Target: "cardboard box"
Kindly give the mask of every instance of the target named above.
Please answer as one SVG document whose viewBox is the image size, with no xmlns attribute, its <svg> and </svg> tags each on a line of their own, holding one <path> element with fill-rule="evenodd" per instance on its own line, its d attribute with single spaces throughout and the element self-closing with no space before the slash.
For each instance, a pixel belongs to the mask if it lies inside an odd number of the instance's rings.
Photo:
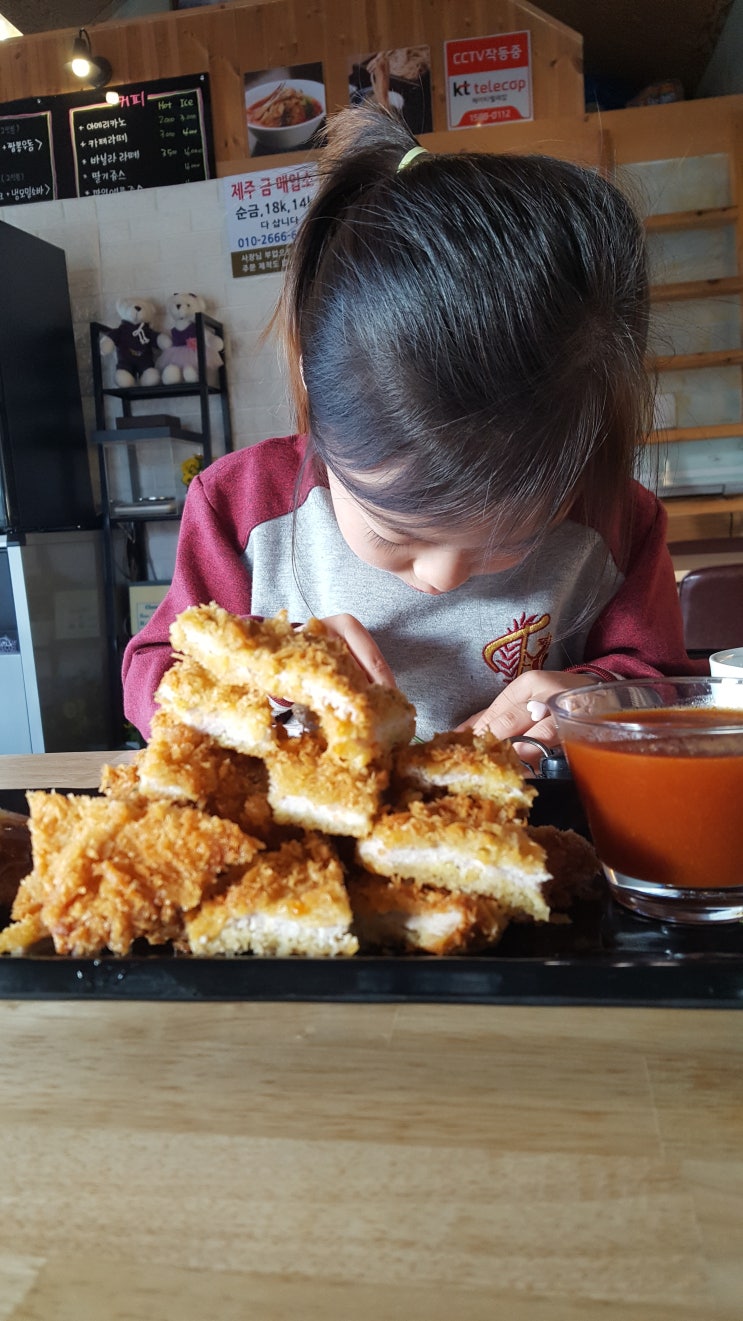
<svg viewBox="0 0 743 1321">
<path fill-rule="evenodd" d="M 129 607 L 131 631 L 132 635 L 140 631 L 149 620 L 169 589 L 170 583 L 164 581 L 135 583 L 129 586 Z"/>
</svg>

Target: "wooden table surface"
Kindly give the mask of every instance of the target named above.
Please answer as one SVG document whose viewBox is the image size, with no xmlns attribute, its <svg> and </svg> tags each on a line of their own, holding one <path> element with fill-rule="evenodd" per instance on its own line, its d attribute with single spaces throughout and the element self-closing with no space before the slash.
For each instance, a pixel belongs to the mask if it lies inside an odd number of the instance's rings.
<svg viewBox="0 0 743 1321">
<path fill-rule="evenodd" d="M 79 1002 L 0 1001 L 0 1321 L 284 1321 L 595 1321 L 741 1321 L 743 1293 L 743 1017 L 735 1011 L 559 1007 Z"/>
</svg>

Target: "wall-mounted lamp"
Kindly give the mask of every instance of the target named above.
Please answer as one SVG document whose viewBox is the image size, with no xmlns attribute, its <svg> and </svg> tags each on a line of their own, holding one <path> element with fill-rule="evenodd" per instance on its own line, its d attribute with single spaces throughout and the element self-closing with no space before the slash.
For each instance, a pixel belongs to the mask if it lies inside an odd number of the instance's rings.
<svg viewBox="0 0 743 1321">
<path fill-rule="evenodd" d="M 81 28 L 73 41 L 72 55 L 66 66 L 79 79 L 94 88 L 100 88 L 105 86 L 111 78 L 112 70 L 111 65 L 108 60 L 103 57 L 93 55 L 89 35 L 85 29 Z"/>
</svg>

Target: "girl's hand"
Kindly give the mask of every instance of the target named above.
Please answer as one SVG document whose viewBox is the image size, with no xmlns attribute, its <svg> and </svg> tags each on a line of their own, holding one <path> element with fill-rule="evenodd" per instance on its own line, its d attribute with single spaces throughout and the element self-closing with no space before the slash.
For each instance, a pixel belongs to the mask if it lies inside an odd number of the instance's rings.
<svg viewBox="0 0 743 1321">
<path fill-rule="evenodd" d="M 475 714 L 458 726 L 460 730 L 472 728 L 477 735 L 489 731 L 502 740 L 513 739 L 522 734 L 537 739 L 551 748 L 559 743 L 556 724 L 544 707 L 548 699 L 562 690 L 592 685 L 597 681 L 592 675 L 533 670 L 523 673 L 506 686 L 488 708 Z M 540 750 L 528 744 L 516 744 L 517 755 L 537 770 L 542 756 Z"/>
<path fill-rule="evenodd" d="M 356 618 L 349 614 L 339 614 L 322 620 L 330 634 L 345 641 L 353 657 L 370 681 L 380 683 L 390 687 L 396 686 L 394 676 L 371 634 Z"/>
</svg>

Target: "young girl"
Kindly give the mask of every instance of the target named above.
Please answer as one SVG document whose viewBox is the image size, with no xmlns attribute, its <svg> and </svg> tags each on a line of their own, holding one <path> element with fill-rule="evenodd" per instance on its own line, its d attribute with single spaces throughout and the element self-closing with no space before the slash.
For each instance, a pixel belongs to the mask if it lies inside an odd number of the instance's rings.
<svg viewBox="0 0 743 1321">
<path fill-rule="evenodd" d="M 285 607 L 294 623 L 318 615 L 347 644 L 371 680 L 397 684 L 417 707 L 419 736 L 459 726 L 557 741 L 544 701 L 563 688 L 619 677 L 695 672 L 686 654 L 662 506 L 632 479 L 637 443 L 647 432 L 651 391 L 644 365 L 648 313 L 648 280 L 642 228 L 624 197 L 598 173 L 542 156 L 425 153 L 396 117 L 373 105 L 339 113 L 330 120 L 320 186 L 294 243 L 280 308 L 300 433 L 228 454 L 193 480 L 185 503 L 172 588 L 146 628 L 131 640 L 124 658 L 125 709 L 130 720 L 146 735 L 157 684 L 172 660 L 167 631 L 175 615 L 190 604 L 214 600 L 233 613 L 272 616 Z"/>
</svg>

